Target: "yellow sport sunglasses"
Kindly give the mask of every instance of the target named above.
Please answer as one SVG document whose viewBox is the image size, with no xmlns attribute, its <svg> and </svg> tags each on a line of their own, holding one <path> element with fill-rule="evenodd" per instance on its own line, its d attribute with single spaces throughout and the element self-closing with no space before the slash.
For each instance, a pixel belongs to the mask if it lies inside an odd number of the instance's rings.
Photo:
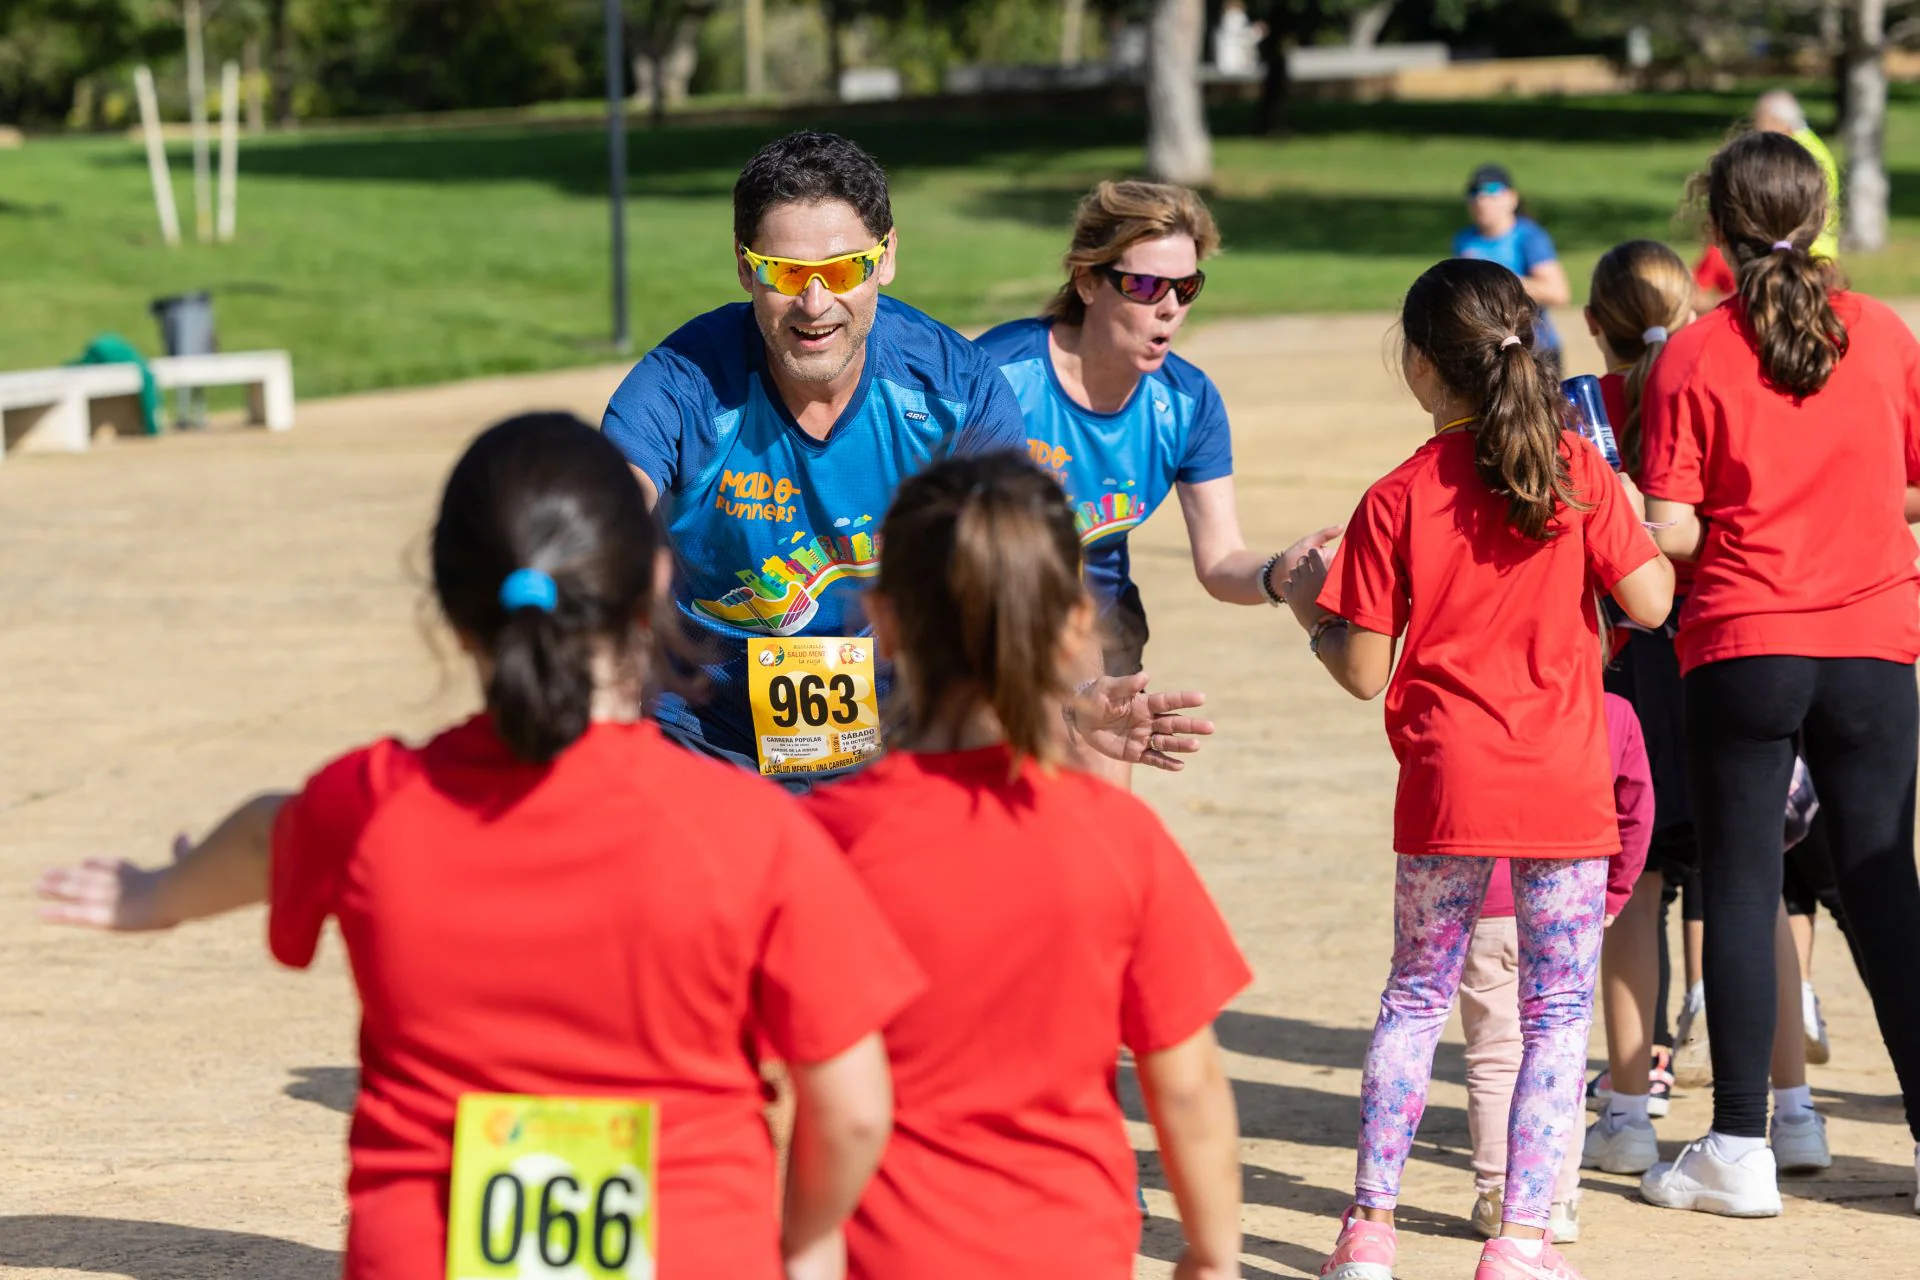
<svg viewBox="0 0 1920 1280">
<path fill-rule="evenodd" d="M 759 283 L 786 296 L 798 296 L 806 290 L 812 279 L 819 278 L 826 289 L 835 294 L 844 294 L 858 287 L 871 277 L 886 254 L 888 244 L 884 240 L 871 248 L 818 261 L 799 260 L 759 255 L 741 244 L 740 251 Z"/>
</svg>

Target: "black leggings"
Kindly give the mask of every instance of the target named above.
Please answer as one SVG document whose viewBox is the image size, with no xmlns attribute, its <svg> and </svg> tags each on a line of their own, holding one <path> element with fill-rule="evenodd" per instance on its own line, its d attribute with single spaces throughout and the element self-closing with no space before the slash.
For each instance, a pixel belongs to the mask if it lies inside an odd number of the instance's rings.
<svg viewBox="0 0 1920 1280">
<path fill-rule="evenodd" d="M 1795 734 L 1803 731 L 1806 760 L 1819 790 L 1836 879 L 1883 1037 L 1901 1087 L 1910 1128 L 1920 1140 L 1920 876 L 1916 875 L 1914 842 L 1916 757 L 1920 752 L 1920 700 L 1913 666 L 1875 659 L 1763 656 L 1708 663 L 1684 678 L 1689 776 L 1701 861 L 1705 927 L 1704 981 L 1715 1085 L 1713 1128 L 1730 1136 L 1766 1137 L 1770 1056 L 1775 1022 L 1774 934 L 1783 881 L 1783 811 L 1792 773 Z"/>
</svg>

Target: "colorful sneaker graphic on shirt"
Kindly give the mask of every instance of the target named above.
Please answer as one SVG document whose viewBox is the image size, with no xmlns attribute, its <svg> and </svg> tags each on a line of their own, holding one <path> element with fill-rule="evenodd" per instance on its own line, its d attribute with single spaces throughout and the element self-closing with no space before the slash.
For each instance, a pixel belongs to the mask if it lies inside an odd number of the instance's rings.
<svg viewBox="0 0 1920 1280">
<path fill-rule="evenodd" d="M 786 546 L 764 560 L 757 569 L 737 571 L 743 585 L 714 600 L 694 599 L 692 608 L 704 616 L 746 632 L 782 636 L 800 634 L 818 613 L 820 597 L 835 583 L 848 578 L 867 579 L 878 572 L 878 538 L 866 532 L 829 538 L 797 531 Z M 863 514 L 855 524 L 872 524 L 871 517 Z"/>
</svg>

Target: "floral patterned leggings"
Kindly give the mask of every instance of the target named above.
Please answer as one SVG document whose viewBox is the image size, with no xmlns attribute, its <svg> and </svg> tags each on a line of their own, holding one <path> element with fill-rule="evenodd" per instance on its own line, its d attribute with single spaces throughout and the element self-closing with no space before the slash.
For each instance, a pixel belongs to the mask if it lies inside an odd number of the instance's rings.
<svg viewBox="0 0 1920 1280">
<path fill-rule="evenodd" d="M 1504 1220 L 1545 1229 L 1566 1142 L 1578 1140 L 1594 989 L 1603 932 L 1607 859 L 1512 859 L 1511 864 L 1519 945 L 1519 986 L 1524 1050 L 1510 1111 Z M 1448 1018 L 1495 860 L 1452 856 L 1399 856 L 1396 882 L 1394 955 L 1363 1073 L 1356 1200 L 1363 1208 L 1393 1209 L 1402 1171 L 1426 1103 L 1435 1049 Z"/>
</svg>

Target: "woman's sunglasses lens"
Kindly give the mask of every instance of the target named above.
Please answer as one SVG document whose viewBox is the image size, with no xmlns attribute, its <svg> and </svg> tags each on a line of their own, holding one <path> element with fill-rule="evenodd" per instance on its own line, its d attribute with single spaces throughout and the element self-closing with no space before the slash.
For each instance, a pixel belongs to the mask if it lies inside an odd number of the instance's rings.
<svg viewBox="0 0 1920 1280">
<path fill-rule="evenodd" d="M 1143 303 L 1154 303 L 1164 297 L 1171 282 L 1165 278 L 1152 275 L 1121 273 L 1119 280 L 1121 291 L 1133 300 Z"/>
<path fill-rule="evenodd" d="M 1204 275 L 1197 274 L 1171 282 L 1178 301 L 1182 305 L 1190 305 L 1200 293 L 1204 284 Z"/>
</svg>

